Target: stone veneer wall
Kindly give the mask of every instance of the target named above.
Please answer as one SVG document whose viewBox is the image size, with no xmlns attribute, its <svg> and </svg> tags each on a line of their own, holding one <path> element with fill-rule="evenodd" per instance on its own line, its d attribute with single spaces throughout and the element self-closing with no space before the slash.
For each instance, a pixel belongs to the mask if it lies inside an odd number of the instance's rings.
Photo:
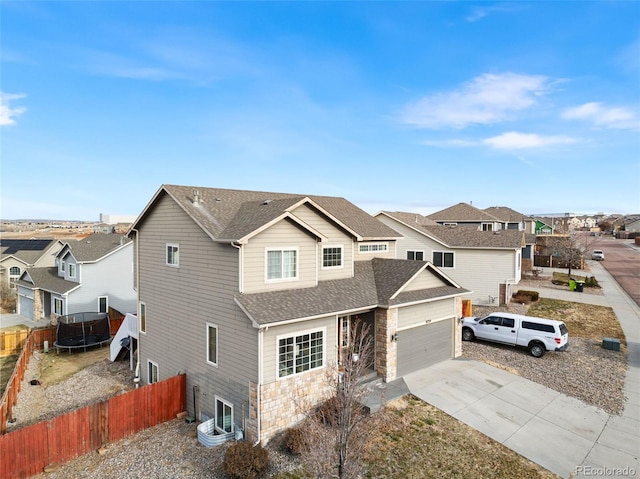
<svg viewBox="0 0 640 479">
<path fill-rule="evenodd" d="M 454 329 L 454 357 L 460 357 L 462 354 L 462 322 L 458 319 L 463 316 L 462 313 L 462 302 L 463 298 L 459 297 L 455 297 L 455 306 Z"/>
<path fill-rule="evenodd" d="M 274 435 L 298 423 L 309 409 L 330 397 L 331 391 L 337 380 L 337 371 L 334 367 L 329 366 L 316 370 L 310 371 L 271 383 L 262 385 L 260 401 L 261 412 L 260 419 L 260 439 L 263 444 L 268 442 Z M 251 384 L 251 400 L 250 415 L 246 428 L 247 439 L 255 442 L 257 435 L 257 389 L 255 384 Z"/>
<path fill-rule="evenodd" d="M 41 289 L 37 289 L 33 291 L 34 301 L 34 311 L 32 312 L 32 316 L 34 320 L 38 320 L 44 318 L 44 308 L 43 301 L 44 293 Z"/>
<path fill-rule="evenodd" d="M 398 308 L 389 309 L 377 308 L 375 312 L 375 366 L 378 373 L 386 382 L 392 381 L 396 378 L 397 370 L 397 341 L 392 341 L 391 336 L 397 332 L 398 318 Z"/>
</svg>

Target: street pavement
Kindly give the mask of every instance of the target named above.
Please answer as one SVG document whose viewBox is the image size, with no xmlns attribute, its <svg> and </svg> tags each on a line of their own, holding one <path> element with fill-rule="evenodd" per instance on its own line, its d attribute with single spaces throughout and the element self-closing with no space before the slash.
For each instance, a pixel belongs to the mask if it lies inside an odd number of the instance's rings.
<svg viewBox="0 0 640 479">
<path fill-rule="evenodd" d="M 640 308 L 598 262 L 590 262 L 591 269 L 604 291 L 604 296 L 547 288 L 526 288 L 539 290 L 541 297 L 608 306 L 613 309 L 625 333 L 627 344 L 628 366 L 624 389 L 626 401 L 622 416 L 612 416 L 600 409 L 521 377 L 478 361 L 466 359 L 453 359 L 405 376 L 404 381 L 412 394 L 433 405 L 563 478 L 594 477 L 617 478 L 639 477 L 640 465 Z"/>
</svg>

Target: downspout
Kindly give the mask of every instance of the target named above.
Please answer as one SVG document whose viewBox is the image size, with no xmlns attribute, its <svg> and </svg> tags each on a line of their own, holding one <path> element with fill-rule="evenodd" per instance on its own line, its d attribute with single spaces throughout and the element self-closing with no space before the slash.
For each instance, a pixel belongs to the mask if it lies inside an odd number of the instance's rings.
<svg viewBox="0 0 640 479">
<path fill-rule="evenodd" d="M 256 446 L 260 444 L 261 440 L 261 391 L 263 371 L 262 359 L 263 351 L 263 334 L 266 329 L 260 328 L 258 338 L 258 380 L 256 386 L 256 405 L 257 423 L 256 427 L 257 431 L 257 441 L 252 445 Z M 242 245 L 231 241 L 231 246 L 239 250 L 238 266 L 239 276 L 239 292 L 243 293 L 243 250 Z"/>
<path fill-rule="evenodd" d="M 131 231 L 135 231 L 135 253 L 136 251 L 135 260 L 135 284 L 137 295 L 137 304 L 136 319 L 137 317 L 136 325 L 138 332 L 138 337 L 136 340 L 136 366 L 133 380 L 137 388 L 139 387 L 140 379 L 140 346 L 139 342 L 141 337 L 139 311 L 140 297 L 139 270 L 140 272 L 139 261 L 140 256 L 139 245 L 139 231 L 133 227 Z"/>
<path fill-rule="evenodd" d="M 263 345 L 263 336 L 266 329 L 260 327 L 259 331 L 258 342 L 258 382 L 256 386 L 256 395 L 257 429 L 257 441 L 252 445 L 256 446 L 260 444 L 261 440 L 261 391 L 263 371 L 262 357 Z"/>
</svg>

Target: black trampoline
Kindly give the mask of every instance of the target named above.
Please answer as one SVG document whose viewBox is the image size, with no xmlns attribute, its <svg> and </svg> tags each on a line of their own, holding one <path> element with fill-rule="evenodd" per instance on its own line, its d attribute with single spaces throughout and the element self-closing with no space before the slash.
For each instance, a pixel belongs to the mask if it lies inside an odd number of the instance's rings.
<svg viewBox="0 0 640 479">
<path fill-rule="evenodd" d="M 56 338 L 54 345 L 57 350 L 62 349 L 69 349 L 70 353 L 72 349 L 83 348 L 85 352 L 88 347 L 101 345 L 111 340 L 109 317 L 107 313 L 83 312 L 60 317 L 58 319 Z"/>
</svg>

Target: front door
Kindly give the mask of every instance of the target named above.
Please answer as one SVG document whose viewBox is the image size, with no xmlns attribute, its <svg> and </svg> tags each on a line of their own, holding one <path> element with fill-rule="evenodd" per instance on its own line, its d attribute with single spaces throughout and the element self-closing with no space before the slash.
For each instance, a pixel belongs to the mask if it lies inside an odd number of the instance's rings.
<svg viewBox="0 0 640 479">
<path fill-rule="evenodd" d="M 339 364 L 343 364 L 346 355 L 350 353 L 354 346 L 356 327 L 358 334 L 364 327 L 371 342 L 371 350 L 369 354 L 369 364 L 367 366 L 368 369 L 374 369 L 375 359 L 375 316 L 373 311 L 354 315 L 338 316 L 339 359 Z M 352 351 L 358 354 L 359 351 Z"/>
</svg>

